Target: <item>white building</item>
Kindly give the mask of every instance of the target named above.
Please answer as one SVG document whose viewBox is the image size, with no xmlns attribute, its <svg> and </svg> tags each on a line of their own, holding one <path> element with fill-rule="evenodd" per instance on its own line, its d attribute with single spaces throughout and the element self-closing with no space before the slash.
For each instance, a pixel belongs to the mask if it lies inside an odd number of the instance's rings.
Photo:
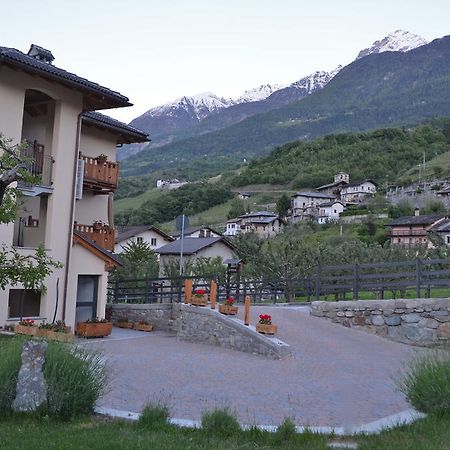
<svg viewBox="0 0 450 450">
<path fill-rule="evenodd" d="M 115 242 L 114 253 L 118 254 L 123 252 L 125 246 L 133 242 L 142 243 L 146 243 L 151 249 L 155 251 L 161 247 L 173 241 L 175 239 L 153 226 L 145 226 L 130 226 L 119 228 L 116 240 Z"/>
<path fill-rule="evenodd" d="M 360 203 L 364 201 L 368 198 L 373 197 L 376 193 L 377 187 L 376 183 L 370 180 L 365 181 L 357 182 L 350 183 L 341 189 L 341 200 L 346 203 Z"/>
</svg>

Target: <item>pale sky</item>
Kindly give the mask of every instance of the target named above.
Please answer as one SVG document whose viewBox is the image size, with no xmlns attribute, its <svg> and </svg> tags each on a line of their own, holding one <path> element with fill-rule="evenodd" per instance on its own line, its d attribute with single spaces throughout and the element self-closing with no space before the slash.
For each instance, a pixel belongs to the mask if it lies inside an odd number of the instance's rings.
<svg viewBox="0 0 450 450">
<path fill-rule="evenodd" d="M 33 42 L 52 51 L 55 58 L 54 64 L 129 96 L 134 107 L 106 112 L 126 123 L 153 107 L 183 96 L 209 91 L 221 96 L 238 96 L 245 90 L 266 83 L 291 83 L 316 70 L 331 70 L 339 64 L 349 64 L 359 51 L 396 29 L 408 30 L 430 40 L 450 34 L 450 0 L 308 0 L 85 0 L 13 0 L 0 0 L 2 8 L 2 23 L 0 27 L 0 46 L 14 47 L 26 53 Z"/>
</svg>

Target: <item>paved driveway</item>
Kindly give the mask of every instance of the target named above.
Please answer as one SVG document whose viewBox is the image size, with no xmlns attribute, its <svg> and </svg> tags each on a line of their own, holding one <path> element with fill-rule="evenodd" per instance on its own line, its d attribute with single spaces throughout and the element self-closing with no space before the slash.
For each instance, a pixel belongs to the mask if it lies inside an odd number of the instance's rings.
<svg viewBox="0 0 450 450">
<path fill-rule="evenodd" d="M 206 345 L 177 342 L 174 336 L 158 331 L 148 334 L 118 330 L 112 338 L 87 344 L 103 350 L 112 368 L 112 381 L 110 390 L 100 402 L 101 406 L 131 411 L 141 411 L 147 401 L 158 401 L 169 404 L 173 418 L 199 419 L 204 411 L 227 405 L 243 423 L 278 424 L 286 417 L 290 417 L 299 425 L 324 426 L 346 426 L 363 424 L 410 408 L 403 397 L 396 389 L 393 377 L 397 376 L 402 365 L 415 352 L 410 347 L 359 331 L 349 329 L 309 315 L 307 308 L 285 307 L 253 307 L 252 312 L 252 324 L 260 313 L 269 313 L 279 328 L 278 337 L 291 345 L 292 356 L 282 360 L 269 360 L 262 357 Z"/>
</svg>

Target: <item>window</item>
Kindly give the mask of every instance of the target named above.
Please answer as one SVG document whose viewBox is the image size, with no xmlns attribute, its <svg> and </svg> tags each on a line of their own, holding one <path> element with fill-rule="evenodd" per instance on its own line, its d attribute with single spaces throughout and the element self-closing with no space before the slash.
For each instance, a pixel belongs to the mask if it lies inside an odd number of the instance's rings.
<svg viewBox="0 0 450 450">
<path fill-rule="evenodd" d="M 138 244 L 142 244 L 143 242 L 143 237 L 137 237 L 136 240 Z"/>
<path fill-rule="evenodd" d="M 151 238 L 151 246 L 156 246 L 157 244 L 157 238 Z"/>
<path fill-rule="evenodd" d="M 9 294 L 8 308 L 9 312 L 9 318 L 30 317 L 39 317 L 40 313 L 41 294 L 40 291 L 31 290 L 27 289 L 10 289 Z"/>
<path fill-rule="evenodd" d="M 446 235 L 446 244 L 449 245 L 450 245 L 450 235 Z"/>
</svg>

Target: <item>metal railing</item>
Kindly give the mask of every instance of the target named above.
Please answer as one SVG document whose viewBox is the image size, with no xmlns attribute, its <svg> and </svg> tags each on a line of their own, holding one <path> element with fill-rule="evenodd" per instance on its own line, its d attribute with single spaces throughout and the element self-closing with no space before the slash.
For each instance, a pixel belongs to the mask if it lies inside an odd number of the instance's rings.
<svg viewBox="0 0 450 450">
<path fill-rule="evenodd" d="M 27 148 L 21 150 L 21 157 L 25 159 L 26 169 L 29 173 L 39 179 L 38 184 L 42 186 L 50 186 L 53 184 L 52 175 L 53 165 L 54 161 L 51 155 L 46 155 L 44 145 L 40 144 L 36 141 L 32 142 L 29 142 Z M 27 184 L 22 182 L 21 184 L 25 185 Z"/>
</svg>

